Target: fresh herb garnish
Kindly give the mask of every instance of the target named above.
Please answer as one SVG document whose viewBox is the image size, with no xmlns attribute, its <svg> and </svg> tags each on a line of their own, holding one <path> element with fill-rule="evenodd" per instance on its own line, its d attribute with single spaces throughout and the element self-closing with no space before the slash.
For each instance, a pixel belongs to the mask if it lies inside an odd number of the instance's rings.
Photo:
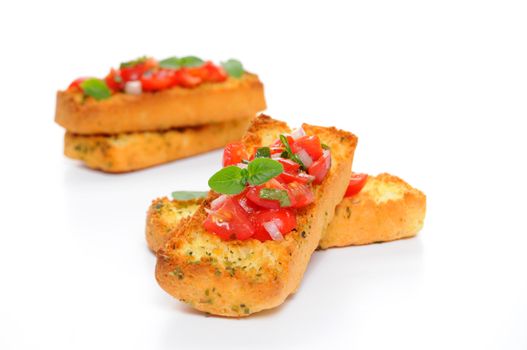
<svg viewBox="0 0 527 350">
<path fill-rule="evenodd" d="M 288 158 L 299 164 L 303 170 L 307 170 L 307 169 L 303 163 L 297 155 L 292 152 L 288 139 L 282 134 L 279 137 L 281 142 L 284 146 L 285 150 L 286 151 L 282 152 L 281 157 L 286 158 Z"/>
<path fill-rule="evenodd" d="M 283 165 L 278 161 L 267 158 L 256 158 L 248 164 L 247 171 L 248 169 L 248 178 L 247 180 L 250 185 L 260 185 L 281 174 L 284 170 Z"/>
<path fill-rule="evenodd" d="M 257 149 L 255 156 L 255 158 L 271 158 L 271 152 L 270 147 L 261 147 Z"/>
<path fill-rule="evenodd" d="M 283 172 L 283 165 L 277 161 L 267 158 L 256 158 L 248 164 L 247 169 L 242 169 L 236 166 L 229 166 L 222 169 L 217 172 L 209 179 L 208 183 L 210 188 L 219 193 L 228 194 L 237 194 L 243 191 L 247 184 L 253 185 L 260 185 L 279 175 Z"/>
<path fill-rule="evenodd" d="M 97 100 L 103 100 L 108 98 L 112 95 L 107 85 L 103 80 L 95 78 L 91 78 L 81 82 L 80 86 L 83 92 L 86 96 L 90 96 Z"/>
<path fill-rule="evenodd" d="M 323 143 L 321 143 L 321 147 L 325 150 L 330 150 L 330 148 L 327 144 Z"/>
<path fill-rule="evenodd" d="M 161 68 L 174 69 L 178 69 L 182 67 L 198 67 L 204 64 L 204 62 L 201 58 L 194 56 L 177 57 L 173 56 L 159 61 L 159 65 Z"/>
<path fill-rule="evenodd" d="M 291 205 L 291 201 L 288 194 L 286 190 L 277 189 L 271 188 L 265 188 L 261 189 L 259 194 L 260 198 L 265 199 L 274 200 L 278 200 L 280 204 L 281 207 L 287 207 Z"/>
<path fill-rule="evenodd" d="M 192 199 L 203 198 L 207 196 L 208 192 L 200 191 L 176 191 L 172 192 L 172 198 L 176 200 L 188 200 Z"/>
<path fill-rule="evenodd" d="M 241 62 L 235 59 L 230 59 L 226 61 L 221 63 L 222 66 L 228 74 L 230 76 L 235 78 L 239 78 L 244 74 L 244 70 L 243 66 Z"/>
<path fill-rule="evenodd" d="M 139 64 L 146 62 L 146 60 L 149 58 L 146 56 L 142 56 L 136 59 L 124 62 L 123 61 L 120 65 L 121 70 L 123 68 L 128 68 L 133 67 Z"/>
</svg>

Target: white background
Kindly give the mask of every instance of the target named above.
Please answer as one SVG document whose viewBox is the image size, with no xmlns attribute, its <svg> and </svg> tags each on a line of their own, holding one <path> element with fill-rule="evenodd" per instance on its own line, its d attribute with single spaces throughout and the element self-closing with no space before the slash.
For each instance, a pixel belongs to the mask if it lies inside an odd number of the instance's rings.
<svg viewBox="0 0 527 350">
<path fill-rule="evenodd" d="M 527 274 L 526 175 L 527 13 L 524 1 L 391 1 L 270 3 L 254 4 L 239 1 L 182 2 L 36 1 L 3 2 L 0 6 L 0 112 L 2 116 L 0 204 L 0 349 L 234 349 L 238 348 L 469 349 L 527 349 Z M 110 67 L 145 53 L 158 57 L 193 54 L 218 61 L 232 57 L 242 60 L 247 69 L 258 73 L 265 84 L 270 115 L 297 124 L 303 121 L 349 129 L 360 137 L 354 169 L 371 173 L 387 171 L 400 176 L 428 195 L 428 210 L 424 228 L 418 238 L 386 244 L 315 252 L 299 292 L 277 309 L 239 320 L 208 317 L 195 312 L 164 293 L 154 280 L 155 259 L 143 243 L 145 212 L 151 200 L 179 189 L 205 189 L 208 176 L 219 167 L 220 151 L 123 176 L 93 172 L 62 156 L 62 129 L 53 123 L 55 92 L 80 75 L 104 76 Z"/>
</svg>

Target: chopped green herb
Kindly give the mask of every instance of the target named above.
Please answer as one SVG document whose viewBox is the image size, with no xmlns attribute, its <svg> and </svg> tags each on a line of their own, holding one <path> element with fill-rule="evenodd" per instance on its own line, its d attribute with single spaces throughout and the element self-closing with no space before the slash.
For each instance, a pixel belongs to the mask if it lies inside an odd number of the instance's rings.
<svg viewBox="0 0 527 350">
<path fill-rule="evenodd" d="M 303 170 L 307 169 L 303 163 L 297 155 L 292 152 L 288 139 L 283 135 L 282 134 L 279 136 L 281 141 L 284 146 L 285 150 L 281 155 L 282 157 L 291 159 L 292 160 L 300 165 Z"/>
<path fill-rule="evenodd" d="M 103 80 L 95 78 L 91 78 L 81 82 L 80 86 L 85 96 L 90 96 L 97 100 L 103 100 L 108 98 L 112 95 L 107 85 Z"/>
<path fill-rule="evenodd" d="M 255 156 L 255 158 L 271 158 L 271 152 L 270 147 L 261 147 L 257 149 Z"/>
<path fill-rule="evenodd" d="M 291 206 L 291 201 L 288 194 L 286 190 L 277 189 L 269 188 L 264 188 L 262 189 L 261 189 L 259 194 L 260 198 L 272 200 L 278 200 L 280 204 L 281 207 L 286 207 Z"/>
<path fill-rule="evenodd" d="M 177 69 L 181 67 L 179 59 L 176 57 L 170 57 L 159 61 L 159 66 L 162 68 L 173 69 Z"/>
<path fill-rule="evenodd" d="M 174 56 L 159 61 L 159 66 L 162 68 L 174 69 L 178 69 L 181 67 L 198 67 L 204 64 L 203 60 L 195 56 L 187 56 L 178 58 Z"/>
<path fill-rule="evenodd" d="M 172 198 L 178 200 L 187 200 L 200 198 L 204 198 L 207 196 L 208 192 L 200 191 L 176 191 L 172 192 Z"/>
<path fill-rule="evenodd" d="M 169 272 L 169 274 L 176 277 L 180 280 L 182 280 L 184 278 L 184 274 L 180 268 L 178 267 L 176 267 L 173 271 Z"/>
<path fill-rule="evenodd" d="M 330 148 L 327 144 L 323 143 L 321 143 L 321 147 L 325 150 L 330 150 Z"/>
<path fill-rule="evenodd" d="M 228 74 L 230 76 L 235 78 L 239 78 L 243 76 L 244 72 L 244 70 L 243 66 L 240 61 L 239 61 L 235 59 L 230 59 L 221 63 L 222 66 Z"/>
</svg>

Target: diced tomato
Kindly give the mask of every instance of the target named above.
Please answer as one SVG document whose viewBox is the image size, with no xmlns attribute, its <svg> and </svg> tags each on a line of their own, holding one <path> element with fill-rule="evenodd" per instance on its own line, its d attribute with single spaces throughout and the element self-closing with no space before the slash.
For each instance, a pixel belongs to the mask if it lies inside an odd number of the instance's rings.
<svg viewBox="0 0 527 350">
<path fill-rule="evenodd" d="M 363 173 L 352 173 L 352 175 L 344 197 L 349 197 L 358 194 L 367 182 L 368 175 Z"/>
<path fill-rule="evenodd" d="M 277 209 L 281 208 L 279 200 L 275 200 L 265 199 L 260 197 L 260 191 L 264 188 L 270 188 L 282 190 L 286 190 L 285 186 L 275 179 L 272 179 L 262 185 L 250 187 L 246 194 L 247 198 L 254 203 L 261 207 L 271 209 Z"/>
<path fill-rule="evenodd" d="M 246 212 L 250 214 L 259 211 L 261 208 L 257 205 L 248 199 L 246 195 L 249 189 L 247 187 L 243 192 L 235 196 L 235 197 L 238 201 L 240 205 Z"/>
<path fill-rule="evenodd" d="M 142 86 L 142 91 L 157 91 L 169 88 L 175 84 L 175 74 L 174 70 L 165 69 L 161 69 L 156 71 L 151 72 L 147 72 L 142 75 L 140 79 Z"/>
<path fill-rule="evenodd" d="M 80 86 L 81 83 L 90 78 L 86 77 L 81 77 L 79 78 L 78 78 L 71 83 L 70 84 L 67 89 L 69 91 L 82 91 L 82 89 Z"/>
<path fill-rule="evenodd" d="M 272 239 L 271 237 L 263 225 L 264 223 L 269 222 L 274 222 L 277 226 L 281 234 L 285 235 L 292 231 L 296 226 L 296 216 L 292 210 L 281 208 L 283 209 L 275 209 L 263 210 L 259 212 L 253 216 L 253 221 L 255 224 L 255 234 L 251 237 L 259 240 L 263 242 L 264 241 Z"/>
<path fill-rule="evenodd" d="M 242 162 L 243 159 L 247 159 L 247 155 L 244 147 L 241 142 L 232 142 L 234 143 L 227 144 L 224 149 L 223 157 L 223 161 L 222 163 L 224 167 L 231 165 L 235 165 Z"/>
<path fill-rule="evenodd" d="M 216 82 L 221 82 L 225 81 L 228 77 L 227 73 L 222 67 L 214 65 L 211 61 L 207 61 L 206 63 L 201 66 L 197 67 L 193 67 L 187 68 L 188 73 L 193 76 L 199 78 L 203 81 Z"/>
<path fill-rule="evenodd" d="M 110 72 L 108 74 L 104 79 L 108 87 L 113 91 L 122 91 L 124 88 L 125 83 L 124 83 L 120 70 L 116 70 L 112 68 Z"/>
<path fill-rule="evenodd" d="M 215 210 L 210 213 L 203 223 L 206 230 L 217 235 L 224 240 L 234 239 L 243 240 L 250 238 L 255 233 L 255 229 L 247 213 L 233 197 L 229 197 Z"/>
<path fill-rule="evenodd" d="M 191 75 L 188 68 L 181 68 L 175 71 L 175 78 L 177 85 L 189 88 L 194 87 L 200 84 L 203 80 L 202 78 Z"/>
<path fill-rule="evenodd" d="M 303 172 L 299 172 L 298 174 L 294 174 L 283 172 L 285 173 L 280 174 L 276 179 L 281 182 L 284 183 L 298 182 L 306 184 L 313 182 L 314 178 L 314 176 L 307 174 Z"/>
<path fill-rule="evenodd" d="M 292 152 L 296 153 L 303 149 L 307 152 L 310 157 L 315 161 L 321 157 L 323 153 L 323 151 L 319 137 L 315 135 L 310 136 L 306 135 L 301 137 L 297 139 L 292 147 Z"/>
<path fill-rule="evenodd" d="M 313 183 L 316 184 L 320 184 L 323 180 L 327 174 L 330 168 L 331 164 L 331 155 L 329 151 L 325 149 L 322 156 L 311 165 L 308 169 L 308 174 L 315 176 Z"/>
<path fill-rule="evenodd" d="M 293 173 L 297 173 L 301 165 L 289 159 L 279 158 L 275 159 L 282 164 L 284 169 L 284 172 Z"/>
<path fill-rule="evenodd" d="M 310 186 L 304 183 L 296 182 L 296 181 L 288 184 L 287 189 L 289 196 L 291 200 L 291 207 L 296 208 L 300 208 L 308 205 L 314 202 L 314 194 Z"/>
<path fill-rule="evenodd" d="M 135 81 L 140 79 L 144 73 L 157 67 L 158 65 L 156 60 L 151 58 L 143 62 L 130 67 L 124 67 L 120 69 L 121 76 L 124 82 Z"/>
</svg>

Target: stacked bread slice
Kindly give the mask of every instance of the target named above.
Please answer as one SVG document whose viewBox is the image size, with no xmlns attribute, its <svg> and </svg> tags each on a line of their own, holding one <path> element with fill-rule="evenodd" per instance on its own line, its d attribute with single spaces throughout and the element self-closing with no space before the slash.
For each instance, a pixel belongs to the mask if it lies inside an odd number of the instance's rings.
<svg viewBox="0 0 527 350">
<path fill-rule="evenodd" d="M 141 169 L 223 147 L 228 143 L 240 139 L 245 132 L 252 118 L 266 107 L 262 83 L 256 75 L 245 72 L 240 78 L 230 77 L 222 83 L 205 83 L 193 88 L 177 87 L 155 92 L 145 92 L 139 95 L 120 93 L 103 100 L 87 99 L 81 94 L 70 91 L 58 91 L 57 98 L 55 121 L 66 129 L 64 151 L 67 157 L 80 160 L 88 167 L 112 173 L 119 173 Z"/>
</svg>

